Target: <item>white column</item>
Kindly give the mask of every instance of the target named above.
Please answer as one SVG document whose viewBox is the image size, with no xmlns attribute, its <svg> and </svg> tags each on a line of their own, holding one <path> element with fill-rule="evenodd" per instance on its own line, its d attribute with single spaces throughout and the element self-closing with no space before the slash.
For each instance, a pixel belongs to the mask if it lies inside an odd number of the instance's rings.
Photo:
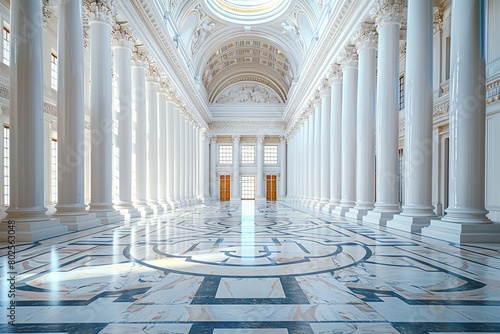
<svg viewBox="0 0 500 334">
<path fill-rule="evenodd" d="M 316 116 L 315 112 L 315 107 L 311 106 L 310 112 L 313 113 L 309 116 L 308 127 L 308 161 L 307 159 L 308 168 L 307 169 L 308 171 L 306 175 L 307 181 L 306 185 L 308 190 L 307 193 L 307 200 L 306 205 L 311 205 L 314 200 L 314 166 L 316 159 L 314 145 L 315 118 Z"/>
<path fill-rule="evenodd" d="M 210 159 L 209 155 L 210 149 L 210 137 L 206 129 L 204 129 L 201 136 L 201 147 L 202 163 L 201 167 L 202 169 L 200 173 L 201 177 L 202 194 L 202 200 L 204 203 L 208 201 L 210 197 Z"/>
<path fill-rule="evenodd" d="M 446 210 L 446 215 L 440 220 L 433 220 L 430 226 L 422 229 L 422 235 L 439 238 L 452 242 L 498 242 L 500 238 L 500 224 L 491 222 L 486 215 L 485 204 L 485 118 L 486 114 L 485 97 L 485 33 L 484 29 L 485 15 L 485 2 L 480 0 L 460 1 L 452 0 L 451 31 L 452 40 L 451 44 L 450 89 L 450 127 L 449 206 Z"/>
<path fill-rule="evenodd" d="M 10 190 L 10 206 L 7 210 L 7 217 L 0 225 L 0 241 L 7 241 L 9 226 L 6 220 L 15 219 L 16 242 L 31 242 L 61 234 L 67 232 L 67 227 L 61 226 L 58 220 L 52 220 L 44 213 L 48 210 L 44 207 L 44 170 L 43 166 L 44 158 L 43 141 L 44 137 L 43 102 L 43 42 L 42 5 L 41 1 L 12 1 L 11 6 L 11 51 L 10 66 L 10 109 L 11 113 L 10 136 Z"/>
<path fill-rule="evenodd" d="M 179 127 L 178 138 L 178 144 L 177 142 L 178 148 L 177 157 L 179 162 L 178 164 L 179 168 L 178 181 L 178 190 L 179 188 L 178 198 L 180 206 L 185 206 L 185 181 L 186 177 L 185 162 L 185 128 L 186 130 L 185 123 L 185 119 L 179 108 L 178 129 Z"/>
<path fill-rule="evenodd" d="M 393 220 L 387 222 L 388 227 L 401 229 L 411 232 L 420 232 L 422 228 L 430 224 L 431 217 L 435 216 L 432 204 L 432 151 L 433 147 L 432 136 L 433 108 L 432 85 L 428 84 L 432 81 L 433 64 L 432 59 L 433 15 L 432 0 L 408 0 L 407 53 L 405 78 L 407 83 L 405 94 L 406 101 L 405 110 L 405 146 L 404 150 L 405 180 L 405 203 L 401 215 L 395 215 Z"/>
<path fill-rule="evenodd" d="M 146 74 L 146 100 L 147 134 L 147 184 L 148 204 L 153 210 L 155 214 L 163 212 L 162 207 L 158 205 L 158 122 L 158 107 L 157 103 L 158 85 L 158 70 L 150 64 Z"/>
<path fill-rule="evenodd" d="M 332 72 L 329 81 L 331 85 L 331 110 L 330 133 L 330 198 L 328 208 L 329 212 L 333 211 L 336 207 L 340 205 L 341 193 L 341 183 L 342 177 L 341 168 L 342 136 L 342 71 L 339 65 L 335 64 L 332 67 Z"/>
<path fill-rule="evenodd" d="M 210 196 L 212 200 L 216 200 L 218 198 L 217 191 L 217 177 L 216 173 L 217 159 L 217 138 L 215 135 L 211 135 L 213 136 L 210 136 L 210 172 L 209 170 L 210 176 Z"/>
<path fill-rule="evenodd" d="M 172 209 L 173 209 L 175 205 L 174 194 L 174 185 L 175 181 L 174 176 L 175 160 L 174 153 L 175 149 L 174 146 L 175 142 L 174 133 L 174 128 L 176 127 L 174 117 L 175 119 L 174 113 L 175 113 L 174 109 L 175 103 L 171 100 L 173 99 L 172 95 L 168 95 L 167 106 L 167 111 L 166 109 L 167 117 L 167 126 L 166 124 L 167 132 L 167 158 L 166 162 L 167 184 L 167 196 L 168 202 Z"/>
<path fill-rule="evenodd" d="M 175 207 L 177 208 L 181 206 L 181 190 L 180 186 L 181 182 L 180 177 L 181 179 L 181 161 L 180 157 L 181 143 L 181 120 L 180 110 L 178 107 L 174 107 L 174 137 L 173 135 L 174 141 L 174 197 Z"/>
<path fill-rule="evenodd" d="M 356 205 L 346 216 L 360 221 L 368 212 L 374 208 L 375 196 L 375 118 L 376 84 L 376 56 L 377 36 L 373 26 L 365 26 L 357 33 L 356 46 L 359 57 L 359 71 L 358 84 L 357 107 L 357 131 L 356 182 Z"/>
<path fill-rule="evenodd" d="M 313 144 L 312 148 L 314 151 L 314 160 L 312 160 L 313 166 L 313 201 L 310 206 L 316 207 L 317 204 L 319 204 L 321 192 L 321 184 L 320 186 L 321 178 L 321 162 L 323 158 L 321 156 L 321 119 L 322 115 L 321 108 L 321 99 L 318 91 L 316 91 L 314 101 L 314 129 Z"/>
<path fill-rule="evenodd" d="M 133 131 L 132 108 L 131 67 L 131 62 L 133 42 L 133 38 L 127 28 L 119 26 L 113 33 L 114 69 L 114 111 L 113 115 L 116 126 L 114 130 L 114 153 L 115 193 L 116 207 L 126 219 L 136 218 L 140 217 L 140 213 L 132 204 L 132 135 Z"/>
<path fill-rule="evenodd" d="M 256 179 L 256 189 L 255 200 L 263 200 L 267 197 L 265 195 L 264 184 L 264 173 L 263 169 L 264 163 L 264 143 L 265 135 L 257 135 L 256 140 L 256 164 L 257 168 Z"/>
<path fill-rule="evenodd" d="M 321 131 L 320 146 L 321 150 L 320 183 L 320 198 L 319 209 L 322 209 L 326 204 L 327 206 L 330 196 L 330 130 L 331 106 L 331 88 L 327 79 L 323 79 L 320 91 L 321 105 Z"/>
<path fill-rule="evenodd" d="M 388 219 L 392 219 L 394 214 L 399 213 L 398 192 L 398 176 L 399 114 L 398 108 L 399 76 L 399 41 L 401 20 L 405 0 L 379 0 L 376 4 L 376 23 L 379 36 L 377 82 L 376 129 L 376 201 L 374 210 L 370 211 L 363 219 L 364 222 L 379 225 L 385 225 Z"/>
<path fill-rule="evenodd" d="M 158 134 L 158 200 L 164 211 L 169 211 L 171 208 L 168 202 L 167 191 L 168 186 L 167 181 L 167 156 L 168 152 L 167 148 L 168 144 L 167 138 L 168 134 L 167 129 L 167 93 L 166 78 L 162 78 L 159 86 L 157 98 L 158 108 L 158 124 L 157 128 Z"/>
<path fill-rule="evenodd" d="M 193 202 L 194 177 L 193 168 L 194 164 L 193 157 L 193 125 L 190 120 L 187 124 L 188 128 L 187 129 L 187 169 L 188 173 L 187 180 L 187 194 L 188 204 L 192 206 Z"/>
<path fill-rule="evenodd" d="M 146 104 L 146 67 L 147 55 L 142 49 L 136 49 L 133 56 L 132 69 L 132 106 L 134 129 L 135 142 L 134 146 L 135 166 L 135 188 L 134 205 L 144 216 L 153 212 L 147 204 L 147 125 Z"/>
<path fill-rule="evenodd" d="M 286 197 L 287 193 L 287 141 L 286 137 L 282 136 L 280 138 L 279 156 L 280 158 L 280 178 L 278 188 L 278 197 L 279 199 L 283 199 Z"/>
<path fill-rule="evenodd" d="M 91 78 L 100 78 L 97 80 L 93 80 L 90 89 L 91 129 L 91 196 L 90 211 L 96 213 L 102 224 L 120 221 L 123 217 L 113 208 L 112 173 L 112 82 L 111 53 L 111 28 L 114 23 L 112 1 L 91 2 L 88 6 L 89 16 L 90 56 Z"/>
<path fill-rule="evenodd" d="M 240 187 L 240 135 L 232 135 L 233 143 L 233 164 L 232 187 L 230 196 L 232 200 L 241 200 Z"/>
<path fill-rule="evenodd" d="M 340 206 L 336 207 L 334 212 L 342 216 L 352 208 L 354 207 L 356 198 L 356 151 L 357 145 L 356 141 L 357 101 L 357 87 L 358 63 L 356 51 L 353 47 L 345 47 L 340 56 L 340 58 L 343 73 L 342 120 L 342 137 L 341 170 L 342 174 L 341 187 L 341 199 Z"/>
<path fill-rule="evenodd" d="M 58 145 L 58 202 L 56 206 L 57 212 L 53 215 L 58 217 L 63 225 L 67 225 L 69 230 L 79 230 L 99 225 L 100 221 L 96 218 L 95 214 L 88 214 L 84 198 L 85 139 L 84 110 L 84 63 L 82 1 L 62 0 L 59 6 L 58 35 Z"/>
<path fill-rule="evenodd" d="M 304 124 L 302 130 L 304 131 L 303 136 L 304 140 L 302 142 L 302 152 L 304 152 L 304 158 L 302 161 L 302 179 L 301 186 L 302 190 L 301 198 L 300 202 L 306 205 L 309 198 L 309 187 L 312 183 L 310 181 L 310 177 L 311 175 L 309 167 L 310 167 L 310 161 L 312 157 L 309 145 L 310 139 L 309 132 L 310 134 L 310 121 L 311 123 L 310 109 L 307 109 L 304 116 L 305 118 Z"/>
</svg>

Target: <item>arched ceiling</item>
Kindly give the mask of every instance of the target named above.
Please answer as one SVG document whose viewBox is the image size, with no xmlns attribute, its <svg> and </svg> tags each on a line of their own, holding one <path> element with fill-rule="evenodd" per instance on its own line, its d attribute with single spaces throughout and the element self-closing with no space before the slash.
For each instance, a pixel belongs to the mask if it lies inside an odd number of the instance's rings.
<svg viewBox="0 0 500 334">
<path fill-rule="evenodd" d="M 170 0 L 171 15 L 180 31 L 180 38 L 196 76 L 205 88 L 209 103 L 217 103 L 219 95 L 238 82 L 253 82 L 272 92 L 278 97 L 279 103 L 286 103 L 291 86 L 300 75 L 300 69 L 312 40 L 324 0 L 212 0 L 178 1 Z"/>
</svg>

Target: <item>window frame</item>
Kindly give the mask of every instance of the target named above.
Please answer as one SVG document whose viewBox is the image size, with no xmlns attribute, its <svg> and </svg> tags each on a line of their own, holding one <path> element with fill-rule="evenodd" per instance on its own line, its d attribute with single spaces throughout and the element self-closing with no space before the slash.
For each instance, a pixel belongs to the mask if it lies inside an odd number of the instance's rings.
<svg viewBox="0 0 500 334">
<path fill-rule="evenodd" d="M 10 66 L 10 52 L 11 32 L 9 27 L 4 23 L 3 25 L 2 38 L 2 61 L 5 65 Z"/>
<path fill-rule="evenodd" d="M 233 162 L 233 154 L 234 154 L 232 145 L 228 145 L 220 144 L 222 145 L 218 145 L 218 157 L 217 161 L 219 165 L 231 165 Z"/>
<path fill-rule="evenodd" d="M 264 165 L 278 165 L 279 163 L 279 148 L 277 144 L 270 144 L 268 145 L 264 145 Z M 267 150 L 272 147 L 274 149 L 270 152 Z"/>
<path fill-rule="evenodd" d="M 256 162 L 256 146 L 254 145 L 241 145 L 241 164 L 244 165 L 254 165 Z M 245 148 L 249 148 L 251 147 L 252 148 L 251 155 L 250 154 L 246 154 L 245 156 L 245 153 L 250 153 L 250 151 L 245 152 Z M 251 161 L 249 158 L 251 156 Z M 244 159 L 247 158 L 246 160 Z"/>
<path fill-rule="evenodd" d="M 51 75 L 51 89 L 57 91 L 58 79 L 58 59 L 57 55 L 53 50 L 51 53 L 50 59 L 51 67 L 50 71 Z"/>
</svg>

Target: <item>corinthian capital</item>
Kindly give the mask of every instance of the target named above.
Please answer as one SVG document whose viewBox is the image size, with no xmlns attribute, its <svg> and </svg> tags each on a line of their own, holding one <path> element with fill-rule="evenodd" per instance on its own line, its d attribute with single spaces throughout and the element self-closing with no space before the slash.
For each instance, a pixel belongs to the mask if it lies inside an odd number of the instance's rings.
<svg viewBox="0 0 500 334">
<path fill-rule="evenodd" d="M 320 97 L 325 97 L 331 95 L 331 87 L 328 78 L 323 78 L 321 82 L 321 84 L 319 88 Z"/>
<path fill-rule="evenodd" d="M 375 4 L 374 10 L 372 11 L 372 15 L 375 19 L 377 28 L 378 29 L 385 24 L 391 23 L 401 26 L 402 22 L 405 18 L 406 6 L 406 1 L 402 0 L 377 0 Z"/>
<path fill-rule="evenodd" d="M 115 4 L 114 0 L 88 0 L 85 5 L 87 11 L 89 15 L 89 22 L 98 21 L 106 23 L 112 26 L 114 25 L 116 10 Z"/>
<path fill-rule="evenodd" d="M 264 143 L 265 135 L 259 134 L 256 138 L 258 143 Z"/>
<path fill-rule="evenodd" d="M 233 135 L 232 137 L 233 143 L 239 143 L 240 141 L 240 137 L 241 139 L 240 135 Z"/>
<path fill-rule="evenodd" d="M 342 82 L 342 71 L 340 65 L 336 63 L 333 63 L 331 67 L 331 71 L 328 78 L 329 84 L 332 86 L 336 84 L 341 84 Z"/>
<path fill-rule="evenodd" d="M 357 68 L 358 66 L 358 56 L 356 52 L 356 48 L 352 46 L 345 46 L 341 52 L 338 58 L 338 61 L 341 65 L 343 71 L 344 70 L 350 68 Z"/>
<path fill-rule="evenodd" d="M 377 35 L 375 26 L 371 25 L 363 24 L 360 28 L 356 33 L 355 40 L 355 44 L 358 54 L 365 49 L 370 48 L 376 49 L 377 47 L 378 36 Z"/>
<path fill-rule="evenodd" d="M 132 31 L 130 27 L 125 26 L 118 24 L 117 25 L 116 24 L 112 33 L 112 45 L 114 46 L 121 47 L 125 47 L 131 50 L 133 49 L 135 39 Z"/>
<path fill-rule="evenodd" d="M 149 61 L 149 56 L 147 50 L 144 48 L 135 46 L 134 49 L 132 59 L 132 65 L 134 66 L 147 67 L 148 59 Z"/>
<path fill-rule="evenodd" d="M 158 82 L 159 75 L 159 71 L 157 65 L 151 62 L 147 68 L 146 75 L 146 81 L 151 82 Z"/>
</svg>

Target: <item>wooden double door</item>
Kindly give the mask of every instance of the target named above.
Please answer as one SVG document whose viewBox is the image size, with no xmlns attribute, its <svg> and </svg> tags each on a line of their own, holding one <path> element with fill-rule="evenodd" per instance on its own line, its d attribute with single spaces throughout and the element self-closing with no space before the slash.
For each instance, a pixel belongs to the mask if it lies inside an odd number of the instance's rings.
<svg viewBox="0 0 500 334">
<path fill-rule="evenodd" d="M 266 175 L 266 200 L 269 201 L 276 201 L 277 197 L 277 190 L 276 192 L 277 186 L 277 176 L 275 175 Z"/>
<path fill-rule="evenodd" d="M 220 175 L 220 201 L 229 201 L 230 199 L 231 178 L 230 175 Z"/>
</svg>

